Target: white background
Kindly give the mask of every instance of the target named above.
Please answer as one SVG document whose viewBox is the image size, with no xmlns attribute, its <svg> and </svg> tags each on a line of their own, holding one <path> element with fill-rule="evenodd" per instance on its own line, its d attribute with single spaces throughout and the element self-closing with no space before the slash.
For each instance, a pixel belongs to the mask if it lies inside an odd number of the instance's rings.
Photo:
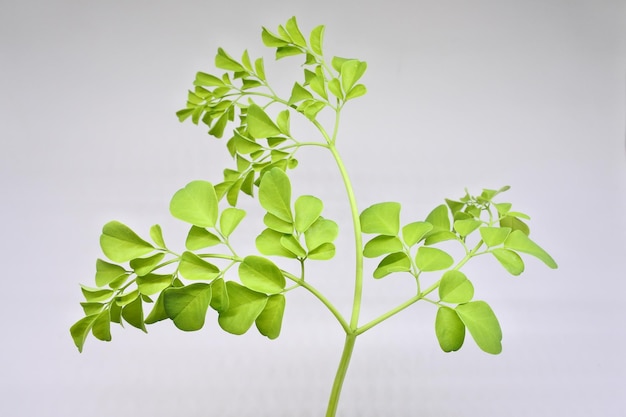
<svg viewBox="0 0 626 417">
<path fill-rule="evenodd" d="M 513 186 L 505 197 L 531 216 L 532 237 L 553 255 L 561 267 L 555 271 L 530 258 L 523 276 L 514 279 L 493 262 L 478 261 L 467 269 L 480 297 L 491 303 L 504 329 L 504 352 L 498 356 L 483 354 L 469 338 L 459 353 L 442 354 L 433 333 L 434 308 L 418 304 L 359 338 L 338 412 L 344 417 L 433 416 L 621 416 L 625 407 L 624 312 L 626 241 L 625 99 L 626 95 L 626 5 L 622 0 L 564 1 L 289 1 L 1 1 L 0 6 L 0 149 L 2 296 L 0 304 L 0 415 L 9 416 L 322 416 L 342 344 L 342 333 L 334 321 L 305 291 L 290 294 L 282 336 L 270 342 L 253 331 L 241 338 L 222 333 L 211 314 L 203 331 L 183 334 L 166 322 L 150 327 L 148 336 L 130 327 L 114 329 L 111 344 L 89 338 L 82 355 L 73 346 L 68 329 L 81 316 L 79 283 L 92 284 L 101 225 L 118 218 L 145 236 L 150 225 L 161 222 L 170 245 L 181 249 L 186 226 L 170 219 L 167 208 L 170 196 L 192 178 L 220 182 L 222 169 L 231 165 L 223 145 L 189 123 L 180 125 L 173 113 L 182 107 L 196 70 L 213 71 L 213 56 L 218 45 L 237 56 L 247 47 L 253 57 L 264 55 L 280 89 L 285 92 L 300 75 L 298 58 L 270 66 L 271 51 L 260 42 L 260 26 L 272 29 L 295 14 L 304 32 L 325 23 L 327 53 L 367 60 L 369 68 L 363 80 L 370 92 L 346 108 L 339 142 L 362 209 L 375 202 L 394 200 L 403 203 L 403 223 L 421 219 L 446 197 L 461 197 L 464 188 Z M 343 224 L 336 261 L 314 269 L 309 279 L 324 290 L 338 289 L 331 297 L 345 312 L 350 294 L 352 255 L 347 207 L 331 158 L 312 151 L 292 174 L 295 195 L 311 193 L 325 198 L 328 216 Z M 414 289 L 407 278 L 392 276 L 380 281 L 367 280 L 363 322 L 406 298 Z M 260 220 L 251 216 L 245 227 L 253 236 L 261 230 Z M 242 251 L 255 251 L 240 230 Z"/>
</svg>

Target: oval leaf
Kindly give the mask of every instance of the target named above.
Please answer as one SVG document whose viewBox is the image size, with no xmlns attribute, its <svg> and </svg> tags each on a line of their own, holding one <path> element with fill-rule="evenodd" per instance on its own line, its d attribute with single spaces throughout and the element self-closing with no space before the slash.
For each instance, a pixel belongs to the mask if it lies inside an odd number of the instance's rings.
<svg viewBox="0 0 626 417">
<path fill-rule="evenodd" d="M 96 271 L 95 282 L 98 287 L 103 287 L 128 274 L 124 268 L 118 265 L 109 263 L 100 259 L 97 259 L 96 264 Z"/>
<path fill-rule="evenodd" d="M 496 248 L 491 250 L 491 252 L 494 256 L 507 271 L 513 275 L 516 276 L 520 275 L 524 270 L 524 265 L 523 261 L 519 255 L 515 252 L 511 250 L 502 248 Z"/>
<path fill-rule="evenodd" d="M 544 262 L 549 267 L 555 269 L 557 265 L 553 258 L 549 254 L 533 241 L 522 231 L 517 230 L 513 230 L 504 242 L 504 247 L 510 249 L 532 255 Z"/>
<path fill-rule="evenodd" d="M 360 216 L 361 227 L 363 233 L 373 233 L 392 236 L 397 236 L 399 232 L 400 214 L 401 205 L 396 202 L 385 202 L 381 203 L 375 204 L 365 209 Z"/>
<path fill-rule="evenodd" d="M 247 256 L 240 265 L 238 270 L 241 281 L 245 286 L 255 291 L 270 294 L 276 294 L 281 292 L 284 288 L 286 284 L 285 278 L 278 267 L 271 260 L 258 256 Z"/>
<path fill-rule="evenodd" d="M 474 295 L 474 288 L 472 284 L 462 272 L 454 270 L 445 272 L 439 285 L 439 296 L 442 301 L 450 303 L 465 303 L 470 301 Z"/>
<path fill-rule="evenodd" d="M 440 307 L 436 315 L 435 328 L 436 335 L 441 348 L 445 352 L 456 351 L 461 348 L 464 342 L 465 334 L 465 326 L 455 311 L 448 307 Z"/>
<path fill-rule="evenodd" d="M 304 195 L 295 200 L 295 227 L 296 231 L 303 233 L 318 219 L 322 212 L 323 208 L 323 204 L 321 200 L 313 196 L 308 195 Z"/>
<path fill-rule="evenodd" d="M 184 331 L 195 331 L 201 329 L 205 323 L 206 313 L 210 303 L 212 291 L 210 284 L 200 283 L 195 283 L 190 285 L 178 288 L 170 288 L 164 291 L 163 305 L 166 313 L 170 319 L 172 319 L 177 328 Z"/>
<path fill-rule="evenodd" d="M 442 270 L 451 267 L 454 261 L 451 256 L 442 250 L 436 248 L 426 247 L 419 247 L 415 259 L 416 265 L 420 270 L 425 272 Z"/>
<path fill-rule="evenodd" d="M 282 170 L 278 168 L 273 168 L 265 173 L 261 179 L 258 194 L 259 201 L 262 207 L 270 213 L 282 220 L 290 223 L 293 221 L 291 209 L 291 185 L 287 174 Z"/>
<path fill-rule="evenodd" d="M 336 248 L 334 244 L 329 242 L 321 244 L 307 254 L 308 259 L 317 260 L 327 260 L 332 259 L 335 255 Z"/>
<path fill-rule="evenodd" d="M 407 225 L 402 228 L 402 236 L 404 241 L 408 246 L 412 246 L 419 242 L 423 237 L 433 229 L 433 225 L 427 222 L 414 222 Z"/>
<path fill-rule="evenodd" d="M 377 268 L 373 274 L 374 278 L 379 279 L 384 277 L 392 273 L 397 272 L 403 272 L 410 271 L 411 265 L 409 257 L 403 252 L 398 252 L 389 255 L 384 258 L 379 264 Z"/>
<path fill-rule="evenodd" d="M 189 250 L 196 250 L 216 245 L 221 243 L 220 238 L 204 228 L 193 226 L 190 229 L 185 242 L 185 247 Z"/>
<path fill-rule="evenodd" d="M 179 269 L 180 274 L 185 278 L 189 280 L 211 280 L 218 276 L 220 271 L 216 266 L 202 259 L 193 253 L 191 252 L 184 252 L 180 258 Z"/>
<path fill-rule="evenodd" d="M 213 185 L 209 182 L 197 180 L 191 182 L 175 193 L 170 203 L 170 211 L 173 216 L 181 220 L 199 227 L 214 227 L 216 223 L 218 214 L 218 200 Z"/>
<path fill-rule="evenodd" d="M 387 254 L 398 252 L 402 251 L 403 247 L 402 243 L 397 237 L 393 236 L 380 235 L 367 242 L 364 248 L 363 253 L 365 257 L 372 258 Z"/>
<path fill-rule="evenodd" d="M 488 247 L 491 247 L 499 245 L 503 243 L 511 232 L 511 228 L 507 227 L 483 227 L 479 229 L 482 239 Z"/>
<path fill-rule="evenodd" d="M 281 243 L 281 239 L 284 235 L 284 234 L 271 229 L 266 229 L 256 238 L 255 243 L 257 248 L 261 254 L 266 255 L 280 256 L 290 258 L 298 258 L 295 254 L 284 248 Z"/>
<path fill-rule="evenodd" d="M 229 299 L 229 305 L 228 309 L 220 313 L 218 319 L 218 323 L 222 329 L 232 334 L 240 335 L 246 333 L 264 309 L 268 299 L 267 295 L 252 290 L 232 281 L 226 281 L 226 288 Z"/>
<path fill-rule="evenodd" d="M 502 332 L 498 321 L 494 313 L 488 304 L 483 301 L 475 301 L 456 306 L 456 312 L 467 328 L 480 349 L 488 353 L 495 354 L 499 354 L 502 349 L 501 341 L 502 339 Z"/>
<path fill-rule="evenodd" d="M 130 265 L 133 270 L 137 276 L 141 276 L 145 275 L 149 273 L 156 268 L 161 261 L 165 255 L 164 253 L 158 253 L 146 258 L 137 258 L 130 261 Z"/>
<path fill-rule="evenodd" d="M 277 294 L 269 297 L 264 309 L 255 321 L 256 326 L 260 333 L 272 340 L 277 338 L 280 334 L 285 307 L 286 302 L 283 294 Z"/>
<path fill-rule="evenodd" d="M 102 231 L 100 238 L 100 245 L 105 255 L 114 262 L 126 262 L 145 255 L 153 251 L 154 247 L 149 243 L 143 240 L 127 226 L 117 221 L 111 221 L 104 225 Z"/>
<path fill-rule="evenodd" d="M 262 108 L 255 104 L 251 104 L 248 108 L 247 115 L 248 132 L 253 138 L 258 139 L 266 138 L 279 135 L 282 133 L 280 129 L 265 112 Z"/>
<path fill-rule="evenodd" d="M 235 229 L 240 223 L 246 215 L 245 211 L 241 209 L 231 207 L 225 209 L 222 213 L 220 217 L 220 230 L 222 234 L 226 237 L 230 236 Z"/>
<path fill-rule="evenodd" d="M 337 238 L 338 232 L 338 226 L 334 221 L 320 217 L 305 231 L 305 241 L 310 254 L 315 251 L 315 249 L 326 243 L 332 243 Z"/>
</svg>

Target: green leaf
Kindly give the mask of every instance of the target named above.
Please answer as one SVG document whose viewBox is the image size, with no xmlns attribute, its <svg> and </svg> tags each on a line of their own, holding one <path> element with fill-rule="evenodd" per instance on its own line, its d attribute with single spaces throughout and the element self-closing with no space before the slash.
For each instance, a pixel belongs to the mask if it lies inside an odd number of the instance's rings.
<svg viewBox="0 0 626 417">
<path fill-rule="evenodd" d="M 307 47 L 306 41 L 299 28 L 295 16 L 289 19 L 286 23 L 286 29 L 290 36 L 292 40 L 295 44 L 303 47 Z"/>
<path fill-rule="evenodd" d="M 109 263 L 100 259 L 97 259 L 96 264 L 96 271 L 95 282 L 98 287 L 102 287 L 107 285 L 113 282 L 121 277 L 128 276 L 128 274 L 124 268 L 118 265 Z"/>
<path fill-rule="evenodd" d="M 454 228 L 460 236 L 465 237 L 467 236 L 477 229 L 482 225 L 482 221 L 468 219 L 466 220 L 458 220 L 454 222 Z"/>
<path fill-rule="evenodd" d="M 291 185 L 288 177 L 285 172 L 278 168 L 274 168 L 265 173 L 261 179 L 258 195 L 259 201 L 262 207 L 270 213 L 284 221 L 289 222 L 293 221 L 291 210 Z"/>
<path fill-rule="evenodd" d="M 289 110 L 283 110 L 278 114 L 277 119 L 277 125 L 282 133 L 288 136 L 290 135 L 290 114 Z"/>
<path fill-rule="evenodd" d="M 220 230 L 222 234 L 226 237 L 230 236 L 243 219 L 247 213 L 244 210 L 230 207 L 232 208 L 226 208 L 222 213 L 220 217 Z"/>
<path fill-rule="evenodd" d="M 472 284 L 462 272 L 455 270 L 450 270 L 443 274 L 438 290 L 441 301 L 449 303 L 465 303 L 470 301 L 474 295 L 474 288 Z"/>
<path fill-rule="evenodd" d="M 265 46 L 272 47 L 280 47 L 284 46 L 288 44 L 287 40 L 283 39 L 282 37 L 271 32 L 264 27 L 262 29 L 262 40 Z"/>
<path fill-rule="evenodd" d="M 251 71 L 253 70 L 252 67 L 251 61 L 247 50 L 244 50 L 243 54 L 242 55 L 241 61 L 246 70 Z"/>
<path fill-rule="evenodd" d="M 184 331 L 195 331 L 200 329 L 204 326 L 207 310 L 209 306 L 212 292 L 210 284 L 200 283 L 195 283 L 190 285 L 178 288 L 170 288 L 164 291 L 164 308 L 169 318 L 172 319 L 176 327 Z"/>
<path fill-rule="evenodd" d="M 248 131 L 251 136 L 256 139 L 267 138 L 281 134 L 281 130 L 279 128 L 266 113 L 262 108 L 255 104 L 251 104 L 248 108 L 247 119 Z"/>
<path fill-rule="evenodd" d="M 177 191 L 172 198 L 170 204 L 170 212 L 174 217 L 196 226 L 201 227 L 214 227 L 216 223 L 218 215 L 218 200 L 213 185 L 206 181 L 197 180 L 189 183 L 183 188 Z"/>
<path fill-rule="evenodd" d="M 150 235 L 152 239 L 157 246 L 161 248 L 166 248 L 166 245 L 164 241 L 161 227 L 157 224 L 154 225 L 150 227 Z"/>
<path fill-rule="evenodd" d="M 304 233 L 321 215 L 323 208 L 323 204 L 321 200 L 313 196 L 308 195 L 304 195 L 295 200 L 295 228 L 297 232 Z"/>
<path fill-rule="evenodd" d="M 410 247 L 421 241 L 423 237 L 433 229 L 433 225 L 427 222 L 414 222 L 407 225 L 402 228 L 402 236 L 405 243 Z"/>
<path fill-rule="evenodd" d="M 386 202 L 375 204 L 367 208 L 361 213 L 360 218 L 361 227 L 363 233 L 372 233 L 393 236 L 397 236 L 399 232 L 400 214 L 401 205 L 396 202 Z"/>
<path fill-rule="evenodd" d="M 142 276 L 147 274 L 153 271 L 159 264 L 163 259 L 165 255 L 164 253 L 158 253 L 146 258 L 136 258 L 130 261 L 130 266 L 134 271 L 137 276 Z"/>
<path fill-rule="evenodd" d="M 452 232 L 443 230 L 441 231 L 435 231 L 428 234 L 424 242 L 425 245 L 432 245 L 441 242 L 451 240 L 456 240 L 457 236 Z"/>
<path fill-rule="evenodd" d="M 226 281 L 226 287 L 229 298 L 229 306 L 227 310 L 219 313 L 218 322 L 222 329 L 232 334 L 240 335 L 246 333 L 264 309 L 268 299 L 267 295 L 251 290 L 232 281 Z"/>
<path fill-rule="evenodd" d="M 158 274 L 149 274 L 142 276 L 138 277 L 136 281 L 138 288 L 139 292 L 144 295 L 153 295 L 158 293 L 169 287 L 172 283 L 173 277 L 171 274 L 166 275 Z"/>
<path fill-rule="evenodd" d="M 310 44 L 311 50 L 318 55 L 323 55 L 323 40 L 325 28 L 323 25 L 319 25 L 311 31 L 309 40 Z"/>
<path fill-rule="evenodd" d="M 210 86 L 221 87 L 225 86 L 224 82 L 219 78 L 213 75 L 201 72 L 197 72 L 195 80 L 193 85 L 198 86 Z"/>
<path fill-rule="evenodd" d="M 282 246 L 289 251 L 294 253 L 297 257 L 301 258 L 305 258 L 307 253 L 301 245 L 299 241 L 292 235 L 283 235 L 280 240 Z"/>
<path fill-rule="evenodd" d="M 104 225 L 102 231 L 100 238 L 100 245 L 105 255 L 111 260 L 115 262 L 126 262 L 130 260 L 147 254 L 153 251 L 154 247 L 149 243 L 143 240 L 127 226 L 117 221 L 111 221 Z"/>
<path fill-rule="evenodd" d="M 296 82 L 293 87 L 289 101 L 290 104 L 294 104 L 305 100 L 309 100 L 313 99 L 313 94 Z"/>
<path fill-rule="evenodd" d="M 263 58 L 257 58 L 254 63 L 256 75 L 257 75 L 260 80 L 266 81 L 266 77 Z"/>
<path fill-rule="evenodd" d="M 227 112 L 224 112 L 217 120 L 213 125 L 209 131 L 208 133 L 213 136 L 217 138 L 222 138 L 225 129 L 229 120 L 229 116 Z"/>
<path fill-rule="evenodd" d="M 496 246 L 502 244 L 506 239 L 510 233 L 511 229 L 507 227 L 483 227 L 479 229 L 482 239 L 487 246 L 490 247 Z"/>
<path fill-rule="evenodd" d="M 494 313 L 488 304 L 483 301 L 475 301 L 456 306 L 456 312 L 469 331 L 475 341 L 481 350 L 491 354 L 499 354 L 502 349 L 501 341 L 502 339 L 502 332 L 498 321 Z"/>
<path fill-rule="evenodd" d="M 515 252 L 511 250 L 502 248 L 496 248 L 491 250 L 491 252 L 494 256 L 505 269 L 510 273 L 515 276 L 520 275 L 524 270 L 524 265 L 523 261 L 519 255 Z"/>
<path fill-rule="evenodd" d="M 312 250 L 308 252 L 307 257 L 312 260 L 327 260 L 332 259 L 335 255 L 336 249 L 333 243 L 326 242 L 318 246 Z"/>
<path fill-rule="evenodd" d="M 107 309 L 98 314 L 98 315 L 94 322 L 93 321 L 92 333 L 96 338 L 102 341 L 111 341 L 111 336 L 110 327 L 111 321 L 110 314 L 110 310 Z"/>
<path fill-rule="evenodd" d="M 338 72 L 341 73 L 342 69 L 342 65 L 346 62 L 354 60 L 349 58 L 344 58 L 336 56 L 332 58 L 331 63 L 332 67 Z"/>
<path fill-rule="evenodd" d="M 421 246 L 418 249 L 415 259 L 416 266 L 423 272 L 437 271 L 449 268 L 454 262 L 453 258 L 448 254 L 442 250 L 435 248 Z"/>
<path fill-rule="evenodd" d="M 340 99 L 344 99 L 344 95 L 341 86 L 340 82 L 338 78 L 332 78 L 328 83 L 328 87 L 332 94 L 336 97 Z"/>
<path fill-rule="evenodd" d="M 465 326 L 455 310 L 444 306 L 440 306 L 437 312 L 435 324 L 435 330 L 437 338 L 441 348 L 445 352 L 450 352 L 459 350 L 463 345 L 465 337 Z"/>
<path fill-rule="evenodd" d="M 80 304 L 86 316 L 94 314 L 98 314 L 104 309 L 105 305 L 104 303 L 92 302 L 81 302 Z"/>
<path fill-rule="evenodd" d="M 284 295 L 280 294 L 272 295 L 268 298 L 264 309 L 255 321 L 256 326 L 260 333 L 272 340 L 277 338 L 280 334 L 286 301 Z"/>
<path fill-rule="evenodd" d="M 507 227 L 514 231 L 518 230 L 529 236 L 530 231 L 528 225 L 519 219 L 515 217 L 509 216 L 504 216 L 500 221 L 500 227 Z"/>
<path fill-rule="evenodd" d="M 264 224 L 269 228 L 278 232 L 286 234 L 289 234 L 293 233 L 293 223 L 284 221 L 270 213 L 266 213 L 263 219 Z"/>
<path fill-rule="evenodd" d="M 403 272 L 410 271 L 411 265 L 410 258 L 403 252 L 396 252 L 398 253 L 393 253 L 387 256 L 381 261 L 376 269 L 373 274 L 374 278 L 379 279 L 384 277 L 392 273 L 397 272 Z"/>
<path fill-rule="evenodd" d="M 210 284 L 212 289 L 212 296 L 210 302 L 210 307 L 218 312 L 222 312 L 228 309 L 229 304 L 229 300 L 225 282 L 222 278 L 217 278 Z"/>
<path fill-rule="evenodd" d="M 121 314 L 125 321 L 131 325 L 147 333 L 144 322 L 143 306 L 141 297 L 137 297 L 135 300 L 124 306 L 122 308 Z"/>
<path fill-rule="evenodd" d="M 367 91 L 366 87 L 362 84 L 357 84 L 351 89 L 347 93 L 345 99 L 346 101 L 360 97 L 366 94 L 368 92 Z"/>
<path fill-rule="evenodd" d="M 145 324 L 152 324 L 169 318 L 165 310 L 164 306 L 164 302 L 165 290 L 159 296 L 153 307 L 151 311 L 144 321 Z"/>
<path fill-rule="evenodd" d="M 129 304 L 137 299 L 140 295 L 138 289 L 136 289 L 132 291 L 125 294 L 119 295 L 115 297 L 115 302 L 118 306 L 123 307 Z"/>
<path fill-rule="evenodd" d="M 287 57 L 292 56 L 299 55 L 304 53 L 300 48 L 293 46 L 282 46 L 277 48 L 275 57 L 277 61 L 278 60 Z"/>
<path fill-rule="evenodd" d="M 95 321 L 98 317 L 98 314 L 95 314 L 84 317 L 71 326 L 70 331 L 74 343 L 80 352 L 82 352 L 84 344 L 89 333 L 92 328 Z"/>
<path fill-rule="evenodd" d="M 278 267 L 271 261 L 266 258 L 258 256 L 248 256 L 240 263 L 238 272 L 241 282 L 248 288 L 255 291 L 270 294 L 276 294 L 282 292 L 286 284 L 285 278 Z"/>
<path fill-rule="evenodd" d="M 383 255 L 402 251 L 403 247 L 402 242 L 395 236 L 380 235 L 375 237 L 368 242 L 366 244 L 363 251 L 364 256 L 370 258 L 374 258 Z"/>
<path fill-rule="evenodd" d="M 91 288 L 81 285 L 81 290 L 84 297 L 86 301 L 91 302 L 100 302 L 109 300 L 113 296 L 114 292 L 113 290 L 105 289 L 95 289 Z"/>
<path fill-rule="evenodd" d="M 217 277 L 220 271 L 216 266 L 202 259 L 193 253 L 185 251 L 181 256 L 179 266 L 179 271 L 183 277 L 189 280 L 211 280 Z"/>
<path fill-rule="evenodd" d="M 447 206 L 444 204 L 438 206 L 430 212 L 425 221 L 433 225 L 433 232 L 440 231 L 450 231 L 450 223 Z"/>
<path fill-rule="evenodd" d="M 320 217 L 305 231 L 305 241 L 310 255 L 314 250 L 325 243 L 331 243 L 337 238 L 338 232 L 338 226 L 334 221 Z"/>
<path fill-rule="evenodd" d="M 216 245 L 221 243 L 220 238 L 202 227 L 192 226 L 189 231 L 185 243 L 185 247 L 189 250 L 196 250 Z"/>
<path fill-rule="evenodd" d="M 266 255 L 280 256 L 290 258 L 297 258 L 297 256 L 283 247 L 281 243 L 281 239 L 284 235 L 284 234 L 271 229 L 266 229 L 256 238 L 255 243 L 257 248 L 261 254 Z"/>
<path fill-rule="evenodd" d="M 245 68 L 239 63 L 225 52 L 222 48 L 218 48 L 217 54 L 215 58 L 215 66 L 218 68 L 238 72 L 245 72 Z"/>
<path fill-rule="evenodd" d="M 549 254 L 527 236 L 523 231 L 517 230 L 513 230 L 504 242 L 504 247 L 510 249 L 520 252 L 526 253 L 536 257 L 546 264 L 549 268 L 555 269 L 559 266 Z"/>
<path fill-rule="evenodd" d="M 350 91 L 355 84 L 361 77 L 367 69 L 367 63 L 362 61 L 356 60 L 348 60 L 341 65 L 341 76 L 343 88 L 346 92 Z"/>
</svg>

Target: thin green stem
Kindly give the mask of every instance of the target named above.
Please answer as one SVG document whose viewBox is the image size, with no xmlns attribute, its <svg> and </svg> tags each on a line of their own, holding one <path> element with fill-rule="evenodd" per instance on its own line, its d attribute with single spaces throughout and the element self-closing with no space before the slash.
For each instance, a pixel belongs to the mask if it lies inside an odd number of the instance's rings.
<svg viewBox="0 0 626 417">
<path fill-rule="evenodd" d="M 347 333 L 341 358 L 330 396 L 326 413 L 326 417 L 335 417 L 343 384 L 350 362 L 356 340 L 356 334 L 352 333 Z"/>
</svg>

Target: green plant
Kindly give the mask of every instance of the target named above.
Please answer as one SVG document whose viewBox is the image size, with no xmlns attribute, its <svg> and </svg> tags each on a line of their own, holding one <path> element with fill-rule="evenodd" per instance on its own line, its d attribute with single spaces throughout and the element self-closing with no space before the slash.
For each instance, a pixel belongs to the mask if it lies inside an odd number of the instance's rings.
<svg viewBox="0 0 626 417">
<path fill-rule="evenodd" d="M 511 203 L 493 201 L 509 188 L 485 189 L 478 195 L 466 195 L 436 207 L 422 220 L 401 224 L 399 202 L 381 202 L 359 212 L 351 181 L 336 146 L 341 112 L 348 102 L 367 93 L 364 85 L 359 83 L 368 65 L 361 60 L 336 57 L 326 61 L 322 49 L 324 26 L 314 27 L 307 40 L 300 30 L 294 17 L 275 32 L 262 28 L 262 43 L 276 50 L 276 59 L 294 56 L 304 57 L 304 79 L 294 84 L 289 97 L 280 97 L 267 82 L 263 58 L 252 60 L 246 50 L 238 61 L 219 47 L 214 66 L 226 71 L 221 76 L 198 72 L 185 108 L 177 113 L 180 120 L 206 124 L 209 134 L 220 139 L 227 130 L 233 132 L 226 144 L 236 167 L 224 170 L 223 182 L 192 181 L 174 194 L 169 207 L 173 216 L 191 225 L 181 254 L 167 247 L 159 224 L 150 228 L 151 243 L 120 222 L 112 221 L 104 225 L 99 243 L 108 261 L 96 260 L 95 288 L 82 286 L 84 317 L 70 328 L 74 342 L 81 352 L 88 333 L 103 341 L 111 340 L 110 323 L 127 323 L 146 332 L 146 326 L 169 318 L 182 331 L 196 331 L 203 327 L 208 310 L 215 310 L 220 328 L 240 336 L 255 325 L 259 332 L 272 340 L 280 335 L 286 293 L 301 287 L 323 303 L 345 332 L 345 344 L 329 399 L 326 417 L 335 416 L 340 393 L 357 337 L 420 300 L 436 306 L 435 334 L 443 352 L 461 349 L 467 329 L 479 348 L 494 355 L 501 352 L 501 326 L 487 302 L 474 299 L 474 285 L 460 269 L 471 259 L 480 255 L 492 255 L 510 274 L 520 275 L 525 267 L 519 253 L 531 254 L 552 268 L 557 268 L 553 258 L 529 238 L 528 215 L 512 210 Z M 323 216 L 323 202 L 314 196 L 302 195 L 294 199 L 287 171 L 297 166 L 296 153 L 313 146 L 326 149 L 334 160 L 343 180 L 352 216 L 355 250 L 354 298 L 349 317 L 343 313 L 304 276 L 307 263 L 332 259 L 339 225 Z M 415 281 L 417 289 L 403 302 L 366 324 L 359 323 L 364 275 L 364 258 L 382 258 L 372 274 L 375 279 L 401 273 Z M 255 244 L 261 255 L 240 255 L 229 240 L 247 214 L 236 206 L 241 193 L 257 198 L 266 213 L 263 218 L 264 229 L 256 236 Z M 300 116 L 312 124 L 320 134 L 319 141 L 300 141 L 291 135 L 290 118 Z M 441 247 L 440 242 L 455 242 L 464 253 L 458 260 Z M 275 263 L 282 256 L 300 267 L 291 272 Z M 318 120 L 321 113 L 330 114 L 333 121 L 328 128 Z M 373 236 L 364 245 L 363 235 Z M 151 304 L 148 315 L 143 310 Z"/>
</svg>

